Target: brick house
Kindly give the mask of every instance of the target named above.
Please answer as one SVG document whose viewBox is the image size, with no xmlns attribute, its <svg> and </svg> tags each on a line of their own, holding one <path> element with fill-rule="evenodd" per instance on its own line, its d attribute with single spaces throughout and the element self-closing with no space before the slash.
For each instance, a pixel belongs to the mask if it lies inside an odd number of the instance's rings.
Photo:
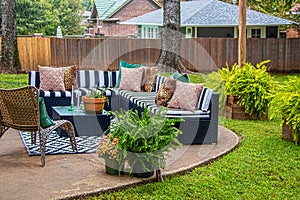
<svg viewBox="0 0 300 200">
<path fill-rule="evenodd" d="M 92 11 L 91 16 L 89 21 L 93 23 L 93 29 L 89 32 L 96 36 L 98 35 L 103 36 L 127 36 L 136 35 L 138 30 L 136 26 L 121 25 L 120 22 L 139 16 L 144 14 L 161 8 L 161 4 L 155 0 L 94 0 L 94 6 Z"/>
</svg>

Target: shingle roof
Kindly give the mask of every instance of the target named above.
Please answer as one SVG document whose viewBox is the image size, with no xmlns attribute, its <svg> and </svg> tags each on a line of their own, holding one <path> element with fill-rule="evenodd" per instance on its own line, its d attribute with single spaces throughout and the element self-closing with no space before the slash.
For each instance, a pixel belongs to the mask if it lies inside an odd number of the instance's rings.
<svg viewBox="0 0 300 200">
<path fill-rule="evenodd" d="M 110 17 L 125 5 L 131 1 L 132 0 L 95 0 L 94 2 L 97 10 L 99 19 L 103 19 L 102 20 L 110 18 Z M 160 4 L 155 0 L 151 0 L 158 5 Z"/>
<path fill-rule="evenodd" d="M 181 26 L 197 26 L 201 27 L 232 26 L 238 26 L 239 14 L 239 7 L 235 5 L 216 0 L 196 0 L 198 1 L 181 2 Z M 249 26 L 262 25 L 269 26 L 273 26 L 286 25 L 296 23 L 291 21 L 265 14 L 252 10 L 247 9 L 247 15 L 246 24 Z M 160 9 L 126 21 L 121 24 L 149 25 L 155 25 L 162 26 L 163 22 L 163 9 Z"/>
</svg>

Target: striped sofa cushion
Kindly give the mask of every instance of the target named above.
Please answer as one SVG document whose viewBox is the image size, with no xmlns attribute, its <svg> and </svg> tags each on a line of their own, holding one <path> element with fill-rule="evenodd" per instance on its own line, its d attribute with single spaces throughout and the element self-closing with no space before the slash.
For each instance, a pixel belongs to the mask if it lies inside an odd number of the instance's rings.
<svg viewBox="0 0 300 200">
<path fill-rule="evenodd" d="M 104 86 L 110 88 L 111 88 L 115 87 L 117 78 L 119 71 L 107 71 L 87 70 L 78 70 L 77 75 L 78 87 L 81 88 L 92 88 L 96 85 L 98 85 L 100 87 Z"/>
</svg>

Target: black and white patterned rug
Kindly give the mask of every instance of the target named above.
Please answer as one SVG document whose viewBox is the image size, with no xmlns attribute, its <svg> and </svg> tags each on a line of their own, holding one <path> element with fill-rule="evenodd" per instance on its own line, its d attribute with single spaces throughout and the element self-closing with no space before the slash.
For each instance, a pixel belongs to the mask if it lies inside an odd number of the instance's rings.
<svg viewBox="0 0 300 200">
<path fill-rule="evenodd" d="M 78 152 L 73 152 L 70 141 L 69 137 L 61 137 L 54 131 L 49 137 L 46 143 L 46 154 L 64 154 L 85 153 L 92 153 L 96 152 L 98 145 L 98 144 L 101 139 L 101 137 L 97 136 L 82 136 L 74 138 L 76 139 L 76 140 Z M 31 144 L 31 136 L 30 132 L 23 132 L 19 131 L 20 135 L 25 147 L 27 151 L 30 156 L 36 155 L 40 155 L 40 149 L 39 140 L 37 136 L 37 140 L 36 144 L 37 145 Z"/>
</svg>

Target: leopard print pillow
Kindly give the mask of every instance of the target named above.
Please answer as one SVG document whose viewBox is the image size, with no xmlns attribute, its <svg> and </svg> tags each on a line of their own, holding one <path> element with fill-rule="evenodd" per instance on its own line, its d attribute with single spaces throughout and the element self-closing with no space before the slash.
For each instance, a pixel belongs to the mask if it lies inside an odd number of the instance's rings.
<svg viewBox="0 0 300 200">
<path fill-rule="evenodd" d="M 160 87 L 155 99 L 155 103 L 159 106 L 166 106 L 167 103 L 172 96 L 175 90 L 176 86 L 176 80 L 171 77 L 168 77 L 165 81 L 161 87 Z"/>
<path fill-rule="evenodd" d="M 150 92 L 151 92 L 154 84 L 155 76 L 158 70 L 157 67 L 150 67 L 144 66 L 141 68 L 144 68 L 144 71 L 142 83 L 142 87 L 143 91 Z"/>
</svg>

